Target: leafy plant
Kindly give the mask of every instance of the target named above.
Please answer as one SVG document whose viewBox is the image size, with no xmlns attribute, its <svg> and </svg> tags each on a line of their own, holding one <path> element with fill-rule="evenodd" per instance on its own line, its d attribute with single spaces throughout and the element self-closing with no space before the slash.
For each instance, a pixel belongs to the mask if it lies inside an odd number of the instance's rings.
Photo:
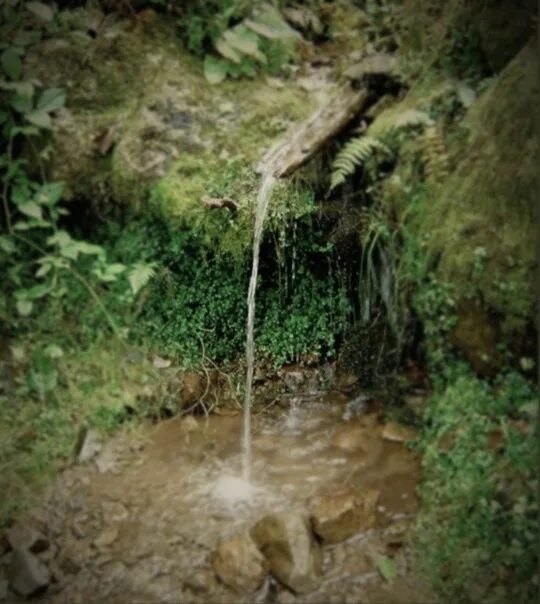
<svg viewBox="0 0 540 604">
<path fill-rule="evenodd" d="M 536 478 L 537 462 L 537 435 L 534 423 L 536 393 L 523 377 L 514 373 L 503 375 L 491 386 L 472 375 L 469 369 L 461 365 L 449 365 L 439 381 L 435 395 L 429 400 L 425 414 L 426 426 L 419 445 L 423 455 L 424 478 L 421 491 L 422 505 L 417 531 L 417 555 L 443 602 L 484 602 L 502 604 L 511 601 L 530 602 L 538 590 L 538 508 Z"/>
<path fill-rule="evenodd" d="M 0 88 L 3 92 L 0 98 L 3 152 L 0 156 L 0 172 L 3 184 L 1 192 L 4 222 L 0 242 L 0 262 L 6 273 L 9 285 L 9 298 L 3 297 L 0 304 L 7 318 L 10 301 L 21 317 L 29 317 L 39 301 L 47 297 L 62 299 L 69 291 L 69 280 L 74 279 L 81 283 L 101 310 L 115 333 L 119 334 L 119 329 L 100 298 L 97 288 L 99 284 L 107 285 L 117 280 L 128 269 L 124 265 L 108 261 L 105 249 L 101 246 L 73 238 L 60 224 L 68 212 L 62 204 L 63 184 L 47 182 L 42 166 L 39 180 L 31 174 L 32 165 L 23 153 L 26 145 L 35 150 L 34 140 L 52 127 L 54 114 L 65 106 L 66 92 L 58 87 L 41 90 L 38 81 L 24 79 L 21 58 L 24 54 L 24 46 L 20 45 L 22 33 L 15 29 L 11 34 L 13 41 L 4 45 L 0 61 L 6 80 L 0 81 Z M 37 2 L 13 3 L 21 12 L 28 11 L 46 23 L 53 19 L 54 11 L 47 5 Z M 133 293 L 137 293 L 152 275 L 150 267 L 139 265 L 129 273 Z M 18 24 L 16 12 L 12 17 L 14 23 Z M 38 154 L 36 161 L 39 166 L 41 160 Z"/>
<path fill-rule="evenodd" d="M 390 150 L 383 142 L 376 138 L 369 136 L 361 136 L 349 140 L 339 152 L 332 164 L 331 182 L 330 191 L 345 182 L 346 178 L 354 173 L 358 167 L 363 165 L 378 152 L 385 155 L 390 155 Z"/>
<path fill-rule="evenodd" d="M 278 72 L 292 55 L 299 34 L 289 26 L 281 16 L 278 10 L 269 4 L 263 4 L 255 7 L 251 13 L 239 23 L 220 32 L 219 36 L 213 37 L 214 50 L 221 56 L 217 57 L 210 54 L 206 55 L 204 63 L 205 76 L 210 83 L 217 84 L 225 80 L 227 76 L 235 78 L 242 76 L 252 77 L 261 69 L 274 73 Z"/>
</svg>

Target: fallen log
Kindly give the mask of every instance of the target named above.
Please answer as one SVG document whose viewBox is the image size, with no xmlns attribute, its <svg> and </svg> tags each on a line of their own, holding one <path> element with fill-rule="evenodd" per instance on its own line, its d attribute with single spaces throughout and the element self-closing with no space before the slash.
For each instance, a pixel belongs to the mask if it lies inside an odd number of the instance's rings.
<svg viewBox="0 0 540 604">
<path fill-rule="evenodd" d="M 256 168 L 260 174 L 272 168 L 274 176 L 281 177 L 288 176 L 311 159 L 330 139 L 336 135 L 366 106 L 369 92 L 365 89 L 355 90 L 348 87 L 338 93 L 324 106 L 320 108 L 288 135 L 286 140 L 281 141 L 266 153 Z"/>
</svg>

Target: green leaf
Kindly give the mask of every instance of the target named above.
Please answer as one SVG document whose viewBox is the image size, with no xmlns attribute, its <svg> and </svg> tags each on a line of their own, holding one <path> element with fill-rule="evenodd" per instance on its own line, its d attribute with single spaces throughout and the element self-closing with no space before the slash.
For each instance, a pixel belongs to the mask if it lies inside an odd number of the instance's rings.
<svg viewBox="0 0 540 604">
<path fill-rule="evenodd" d="M 7 120 L 9 116 L 9 114 L 8 113 L 4 111 L 0 111 L 0 125 L 4 124 Z"/>
<path fill-rule="evenodd" d="M 36 271 L 35 276 L 39 278 L 46 276 L 49 273 L 53 266 L 52 263 L 43 263 L 41 267 Z"/>
<path fill-rule="evenodd" d="M 246 55 L 256 59 L 263 63 L 267 61 L 266 57 L 260 50 L 258 44 L 259 37 L 242 24 L 233 29 L 225 32 L 223 36 L 230 46 Z"/>
<path fill-rule="evenodd" d="M 32 97 L 30 96 L 20 94 L 16 94 L 10 101 L 11 107 L 20 113 L 26 113 L 32 111 L 33 107 Z"/>
<path fill-rule="evenodd" d="M 64 90 L 60 88 L 51 88 L 44 91 L 39 98 L 37 105 L 37 109 L 47 112 L 52 112 L 62 108 L 65 105 L 66 95 Z"/>
<path fill-rule="evenodd" d="M 6 235 L 2 235 L 1 237 L 0 235 L 0 248 L 5 252 L 9 254 L 13 253 L 16 249 L 15 245 L 13 241 L 10 237 Z"/>
<path fill-rule="evenodd" d="M 24 214 L 32 218 L 42 219 L 42 210 L 40 206 L 36 202 L 32 201 L 28 201 L 17 206 L 20 211 Z"/>
<path fill-rule="evenodd" d="M 67 232 L 63 230 L 58 230 L 54 235 L 50 236 L 47 240 L 47 245 L 57 245 L 61 247 L 64 247 L 72 242 L 72 238 Z"/>
<path fill-rule="evenodd" d="M 63 193 L 64 187 L 63 183 L 49 183 L 42 186 L 40 191 L 36 197 L 37 201 L 41 204 L 51 207 L 55 206 L 61 198 Z"/>
<path fill-rule="evenodd" d="M 31 313 L 33 308 L 33 304 L 31 301 L 25 300 L 18 300 L 16 303 L 16 308 L 19 314 L 24 317 L 29 316 Z"/>
<path fill-rule="evenodd" d="M 211 56 L 212 55 L 206 55 L 204 63 L 204 73 L 205 77 L 210 84 L 218 84 L 224 81 L 227 75 L 228 69 L 226 61 L 221 60 Z"/>
<path fill-rule="evenodd" d="M 136 294 L 146 285 L 155 274 L 155 264 L 145 264 L 139 263 L 134 266 L 128 275 L 128 279 L 133 293 Z"/>
<path fill-rule="evenodd" d="M 22 71 L 22 63 L 20 58 L 15 48 L 13 47 L 9 47 L 3 51 L 0 57 L 0 62 L 2 66 L 3 70 L 12 80 L 16 80 L 20 78 Z"/>
<path fill-rule="evenodd" d="M 381 575 L 387 582 L 391 582 L 396 578 L 398 573 L 396 564 L 394 560 L 388 557 L 380 554 L 377 558 L 377 567 Z"/>
<path fill-rule="evenodd" d="M 234 63 L 238 64 L 242 61 L 242 56 L 233 48 L 229 45 L 227 41 L 222 37 L 215 42 L 215 47 L 222 56 L 228 59 Z"/>
<path fill-rule="evenodd" d="M 38 127 L 46 129 L 50 129 L 52 126 L 52 121 L 50 116 L 47 112 L 35 110 L 25 115 L 26 120 Z"/>
<path fill-rule="evenodd" d="M 31 301 L 42 298 L 50 292 L 51 288 L 49 284 L 39 284 L 25 290 L 23 295 L 21 295 L 21 299 L 27 300 L 31 300 Z"/>
<path fill-rule="evenodd" d="M 49 22 L 53 19 L 54 15 L 54 10 L 49 6 L 41 2 L 37 1 L 26 2 L 26 8 L 35 15 L 44 21 Z"/>
</svg>

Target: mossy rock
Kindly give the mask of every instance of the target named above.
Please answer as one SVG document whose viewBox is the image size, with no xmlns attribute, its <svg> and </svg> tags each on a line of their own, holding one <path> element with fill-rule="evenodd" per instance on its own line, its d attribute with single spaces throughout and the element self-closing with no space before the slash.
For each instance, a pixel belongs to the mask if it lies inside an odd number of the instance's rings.
<svg viewBox="0 0 540 604">
<path fill-rule="evenodd" d="M 487 309 L 501 317 L 501 334 L 509 337 L 513 332 L 523 330 L 532 316 L 535 296 L 535 252 L 537 208 L 536 192 L 538 156 L 534 119 L 538 100 L 537 65 L 533 44 L 529 44 L 509 64 L 491 86 L 472 106 L 466 118 L 469 136 L 463 147 L 458 167 L 435 194 L 425 220 L 424 230 L 429 233 L 428 246 L 433 256 L 439 257 L 438 274 L 443 281 L 452 283 L 462 300 L 479 299 Z"/>
<path fill-rule="evenodd" d="M 204 77 L 202 62 L 184 49 L 173 24 L 154 14 L 153 19 L 136 26 L 129 20 L 107 23 L 95 39 L 78 30 L 63 32 L 61 38 L 45 41 L 29 53 L 26 68 L 29 75 L 38 76 L 46 86 L 59 86 L 67 89 L 67 108 L 58 114 L 54 128 L 50 170 L 50 178 L 66 182 L 66 198 L 90 200 L 96 204 L 120 203 L 140 211 L 158 210 L 170 218 L 204 230 L 207 222 L 211 239 L 216 233 L 214 211 L 206 210 L 204 219 L 200 199 L 202 195 L 231 195 L 240 189 L 239 211 L 234 219 L 238 228 L 228 231 L 231 220 L 219 219 L 219 231 L 237 239 L 240 228 L 252 223 L 251 206 L 246 199 L 255 199 L 258 183 L 253 169 L 263 154 L 291 124 L 305 119 L 316 106 L 315 96 L 293 83 L 278 87 L 266 79 L 227 81 L 217 86 L 210 85 Z M 63 18 L 65 28 L 80 20 L 83 9 L 78 9 L 77 19 Z M 247 235 L 241 243 L 250 241 Z"/>
</svg>

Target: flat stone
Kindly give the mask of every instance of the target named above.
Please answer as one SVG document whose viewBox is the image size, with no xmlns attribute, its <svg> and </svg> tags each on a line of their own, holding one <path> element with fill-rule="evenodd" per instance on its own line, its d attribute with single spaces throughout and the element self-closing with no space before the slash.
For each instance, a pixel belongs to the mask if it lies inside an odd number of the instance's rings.
<svg viewBox="0 0 540 604">
<path fill-rule="evenodd" d="M 9 581 L 11 589 L 16 593 L 24 597 L 29 597 L 39 593 L 45 589 L 49 585 L 51 578 L 49 571 L 45 565 L 33 554 L 29 551 L 15 550 L 13 560 L 9 572 Z"/>
<path fill-rule="evenodd" d="M 322 556 L 320 547 L 311 532 L 307 518 L 297 514 L 286 512 L 287 513 L 270 514 L 264 517 L 253 526 L 250 533 L 257 546 L 268 561 L 270 571 L 276 579 L 298 594 L 306 593 L 314 590 L 319 586 L 322 569 Z"/>
<path fill-rule="evenodd" d="M 239 593 L 251 593 L 259 589 L 262 585 L 268 572 L 268 563 L 256 546 L 253 540 L 247 535 L 238 535 L 220 542 L 212 557 L 212 567 L 222 582 Z"/>
<path fill-rule="evenodd" d="M 325 488 L 311 498 L 308 503 L 313 531 L 326 543 L 338 543 L 347 539 L 356 534 L 374 527 L 377 521 L 377 504 L 380 494 L 379 490 L 371 489 L 361 492 L 348 487 L 333 486 Z"/>
<path fill-rule="evenodd" d="M 405 442 L 415 440 L 417 437 L 417 433 L 415 429 L 393 421 L 385 423 L 382 433 L 382 438 L 389 441 L 396 442 Z"/>
</svg>

